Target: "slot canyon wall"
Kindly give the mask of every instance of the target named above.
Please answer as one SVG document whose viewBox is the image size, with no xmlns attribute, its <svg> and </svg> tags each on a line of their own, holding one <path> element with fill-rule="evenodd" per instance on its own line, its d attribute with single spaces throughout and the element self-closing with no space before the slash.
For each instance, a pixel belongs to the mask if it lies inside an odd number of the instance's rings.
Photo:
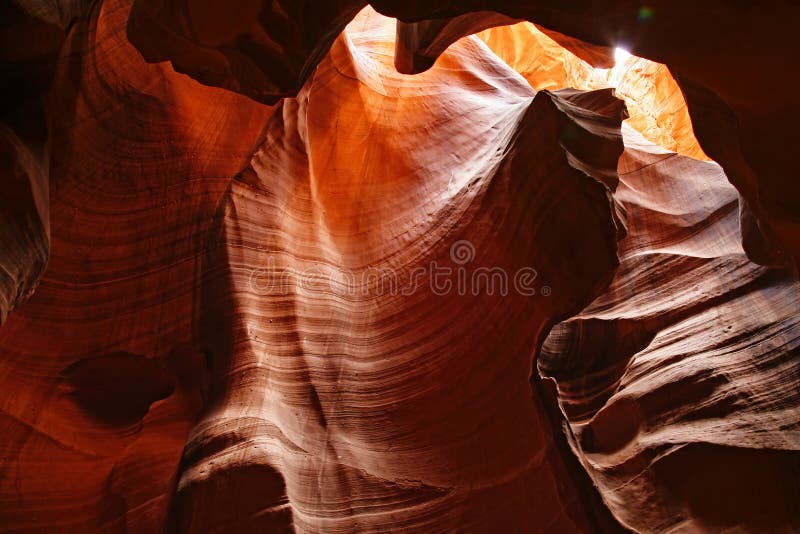
<svg viewBox="0 0 800 534">
<path fill-rule="evenodd" d="M 657 2 L 441 1 L 216 2 L 209 0 L 15 0 L 0 7 L 3 104 L 0 127 L 3 180 L 0 221 L 0 532 L 628 532 L 792 532 L 800 529 L 800 367 L 800 199 L 795 168 L 793 34 L 800 8 L 788 2 Z M 623 46 L 635 54 L 614 65 L 613 47 Z"/>
</svg>

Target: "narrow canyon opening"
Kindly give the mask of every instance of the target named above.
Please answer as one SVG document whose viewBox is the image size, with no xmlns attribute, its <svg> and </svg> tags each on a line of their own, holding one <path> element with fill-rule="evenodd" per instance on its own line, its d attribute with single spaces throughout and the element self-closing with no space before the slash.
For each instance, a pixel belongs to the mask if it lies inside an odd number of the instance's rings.
<svg viewBox="0 0 800 534">
<path fill-rule="evenodd" d="M 0 152 L 5 179 L 0 214 L 0 532 L 790 532 L 800 528 L 800 285 L 797 279 L 800 210 L 793 162 L 795 69 L 788 69 L 800 7 L 714 3 L 701 10 L 668 2 L 476 2 L 240 1 L 101 0 L 89 2 L 14 0 L 0 9 L 4 101 L 0 121 Z"/>
</svg>

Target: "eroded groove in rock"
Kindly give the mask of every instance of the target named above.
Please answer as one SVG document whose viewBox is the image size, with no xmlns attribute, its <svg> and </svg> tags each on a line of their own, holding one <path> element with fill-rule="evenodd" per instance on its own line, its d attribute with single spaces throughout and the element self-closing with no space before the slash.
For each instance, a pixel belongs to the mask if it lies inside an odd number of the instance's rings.
<svg viewBox="0 0 800 534">
<path fill-rule="evenodd" d="M 449 66 L 410 80 L 395 73 L 391 61 L 393 25 L 366 12 L 339 41 L 302 96 L 272 110 L 231 93 L 205 88 L 162 65 L 146 65 L 125 39 L 126 2 L 104 2 L 73 26 L 61 57 L 53 92 L 61 113 L 54 116 L 51 180 L 52 259 L 38 292 L 0 330 L 0 373 L 15 382 L 13 394 L 1 397 L 5 432 L 0 521 L 14 530 L 151 530 L 170 521 L 173 528 L 227 527 L 232 516 L 210 514 L 207 503 L 228 499 L 236 525 L 321 530 L 393 525 L 422 529 L 530 521 L 543 527 L 586 529 L 588 521 L 575 487 L 564 486 L 563 465 L 528 385 L 532 350 L 551 318 L 573 314 L 603 287 L 616 263 L 617 222 L 605 180 L 613 185 L 623 107 L 607 92 L 534 95 L 527 83 L 473 38 L 442 60 Z M 361 276 L 370 269 L 392 268 L 407 289 L 412 268 L 434 261 L 456 267 L 450 248 L 461 238 L 472 267 L 532 268 L 522 283 L 544 280 L 562 291 L 540 302 L 518 292 L 509 306 L 502 295 L 437 294 L 429 287 L 407 298 L 366 282 L 367 293 L 313 292 L 295 278 L 280 279 L 285 295 L 261 295 L 253 277 L 274 258 L 278 268 L 323 267 Z M 273 489 L 252 500 L 223 489 L 260 480 Z M 183 463 L 178 461 L 187 434 L 210 394 L 211 404 L 190 438 Z M 500 325 L 521 320 L 528 326 L 513 337 L 502 336 Z M 557 224 L 561 241 L 542 238 L 551 223 Z M 245 171 L 239 172 L 257 145 L 262 147 Z M 486 311 L 505 310 L 487 323 Z M 176 500 L 170 497 L 180 468 Z M 541 198 L 542 205 L 514 201 Z M 581 284 L 566 283 L 571 273 Z M 474 358 L 475 367 L 458 364 Z"/>
<path fill-rule="evenodd" d="M 772 264 L 798 263 L 800 257 L 798 185 L 786 176 L 793 176 L 794 156 L 779 143 L 770 143 L 768 139 L 778 138 L 795 141 L 798 137 L 792 120 L 793 98 L 789 91 L 775 91 L 775 87 L 798 84 L 798 72 L 783 69 L 793 49 L 792 30 L 800 19 L 799 6 L 779 1 L 756 5 L 714 2 L 699 9 L 693 6 L 679 6 L 667 1 L 650 2 L 646 5 L 624 2 L 575 2 L 566 6 L 551 0 L 533 2 L 499 1 L 491 4 L 466 2 L 398 2 L 394 0 L 376 0 L 371 2 L 380 12 L 407 21 L 398 25 L 398 65 L 423 67 L 433 64 L 434 56 L 414 62 L 411 58 L 430 43 L 437 43 L 432 52 L 439 51 L 469 32 L 464 26 L 447 23 L 448 18 L 461 19 L 470 12 L 492 9 L 513 19 L 525 19 L 551 31 L 551 37 L 583 58 L 592 61 L 585 53 L 588 45 L 623 46 L 637 55 L 667 65 L 686 94 L 694 128 L 704 152 L 722 165 L 730 180 L 748 202 L 753 214 L 759 221 L 759 240 L 771 244 L 770 254 L 752 254 L 751 259 Z M 486 25 L 475 23 L 475 31 L 485 29 Z M 559 34 L 568 35 L 570 39 L 560 39 Z M 438 19 L 431 25 L 427 19 Z"/>
<path fill-rule="evenodd" d="M 0 206 L 0 531 L 295 531 L 556 531 L 794 531 L 798 526 L 798 281 L 786 264 L 797 245 L 792 173 L 793 94 L 779 89 L 797 76 L 784 68 L 798 9 L 778 2 L 770 9 L 714 3 L 701 10 L 659 1 L 651 5 L 532 2 L 375 1 L 383 12 L 402 17 L 400 26 L 359 2 L 240 2 L 133 0 L 16 2 L 1 7 L 3 88 L 14 90 L 1 109 L 0 152 L 7 178 Z M 620 44 L 669 66 L 631 57 L 623 77 L 589 68 L 609 65 L 609 47 Z M 619 131 L 625 110 L 608 85 L 627 101 L 632 125 L 669 150 L 656 147 L 626 126 L 624 155 Z M 690 127 L 721 166 L 684 156 L 701 156 Z M 673 76 L 687 98 L 693 126 Z"/>
<path fill-rule="evenodd" d="M 553 89 L 574 88 L 588 90 L 613 87 L 617 96 L 625 101 L 629 116 L 627 123 L 643 134 L 648 139 L 658 145 L 698 159 L 708 159 L 700 147 L 694 135 L 690 119 L 682 93 L 666 66 L 640 58 L 630 57 L 623 59 L 611 69 L 597 69 L 529 22 L 521 22 L 508 26 L 493 27 L 478 34 L 497 55 L 518 72 L 536 89 Z"/>
<path fill-rule="evenodd" d="M 0 205 L 0 325 L 4 322 L 8 314 L 33 292 L 46 265 L 49 251 L 49 214 L 46 170 L 42 168 L 42 162 L 22 142 L 13 130 L 0 123 L 0 160 L 2 164 L 0 171 L 4 177 L 4 195 Z"/>
<path fill-rule="evenodd" d="M 615 194 L 628 214 L 628 236 L 620 242 L 621 266 L 609 289 L 581 313 L 554 328 L 543 348 L 540 371 L 557 379 L 562 406 L 570 421 L 576 450 L 615 515 L 636 531 L 651 532 L 678 529 L 709 531 L 740 529 L 750 532 L 790 531 L 800 526 L 800 518 L 793 504 L 800 494 L 796 481 L 800 466 L 800 400 L 795 383 L 800 352 L 800 326 L 797 319 L 798 285 L 789 272 L 758 266 L 747 259 L 740 245 L 736 194 L 717 164 L 692 160 L 649 144 L 632 130 L 626 130 L 626 150 L 620 164 L 620 184 Z"/>
<path fill-rule="evenodd" d="M 0 330 L 0 511 L 0 531 L 158 531 L 164 524 L 186 435 L 202 409 L 207 374 L 204 350 L 196 336 L 197 291 L 201 284 L 199 260 L 216 205 L 232 176 L 245 165 L 272 110 L 238 95 L 203 86 L 163 65 L 147 65 L 124 36 L 129 2 L 108 1 L 94 4 L 93 11 L 72 25 L 53 81 L 51 115 L 52 123 L 49 214 L 52 242 L 49 266 L 36 292 L 10 315 Z M 6 196 L 11 187 L 7 181 L 0 202 L 31 215 L 2 221 L 2 265 L 13 259 L 15 269 L 24 264 L 4 248 L 27 236 L 18 229 L 23 223 L 38 231 L 36 212 L 21 198 Z M 45 249 L 35 235 L 25 243 L 34 246 L 37 262 Z"/>
<path fill-rule="evenodd" d="M 701 8 L 659 0 L 644 5 L 628 2 L 575 2 L 502 0 L 479 2 L 373 0 L 370 4 L 383 14 L 399 18 L 396 64 L 405 72 L 412 73 L 428 69 L 447 46 L 470 33 L 522 19 L 533 22 L 558 43 L 598 67 L 610 66 L 610 47 L 624 46 L 637 55 L 666 65 L 690 95 L 689 110 L 703 150 L 723 166 L 729 178 L 750 205 L 765 242 L 773 242 L 767 263 L 797 263 L 800 256 L 798 186 L 786 176 L 793 176 L 794 156 L 780 144 L 764 141 L 774 137 L 797 141 L 793 118 L 794 97 L 790 91 L 776 91 L 776 87 L 799 85 L 797 69 L 785 69 L 794 48 L 793 31 L 800 19 L 799 6 L 777 0 L 761 4 L 733 4 L 717 0 Z M 333 37 L 366 2 L 320 2 L 312 18 L 304 2 L 293 8 L 281 3 L 274 6 L 258 1 L 249 2 L 240 10 L 226 10 L 213 0 L 191 0 L 166 7 L 162 0 L 137 0 L 130 35 L 150 60 L 169 60 L 204 83 L 230 88 L 269 104 L 296 93 L 332 42 Z M 730 114 L 736 119 L 727 127 L 706 118 L 710 115 Z M 755 255 L 750 258 L 761 262 L 762 256 Z"/>
<path fill-rule="evenodd" d="M 49 149 L 47 123 L 44 113 L 45 93 L 54 69 L 59 48 L 64 40 L 64 31 L 35 17 L 14 2 L 5 2 L 0 7 L 0 91 L 4 95 L 0 104 L 0 174 L 3 180 L 0 201 L 0 326 L 4 322 L 8 314 L 34 291 L 47 263 L 50 243 L 49 230 Z"/>
<path fill-rule="evenodd" d="M 583 531 L 592 528 L 577 487 L 571 486 L 541 405 L 533 398 L 529 383 L 532 354 L 550 320 L 571 314 L 606 283 L 616 263 L 616 215 L 604 180 L 612 181 L 621 147 L 619 128 L 624 106 L 607 91 L 535 95 L 525 81 L 472 38 L 452 48 L 432 71 L 412 79 L 396 74 L 391 63 L 392 22 L 365 11 L 348 27 L 297 99 L 285 99 L 250 167 L 234 181 L 221 209 L 216 248 L 207 259 L 206 322 L 224 330 L 207 341 L 216 356 L 212 407 L 190 437 L 191 466 L 183 472 L 178 490 L 187 510 L 179 520 L 201 531 L 214 525 L 192 511 L 216 494 L 218 507 L 236 506 L 236 496 L 216 493 L 215 484 L 249 464 L 279 472 L 295 529 L 313 532 L 379 531 L 394 528 L 424 531 L 489 529 L 498 526 Z M 512 288 L 459 287 L 459 270 L 471 277 L 478 268 L 536 276 L 536 286 L 551 285 L 553 295 L 533 297 Z M 451 271 L 444 281 L 434 279 L 436 268 Z M 276 497 L 265 509 L 284 510 Z M 252 525 L 267 518 L 252 511 Z"/>
</svg>

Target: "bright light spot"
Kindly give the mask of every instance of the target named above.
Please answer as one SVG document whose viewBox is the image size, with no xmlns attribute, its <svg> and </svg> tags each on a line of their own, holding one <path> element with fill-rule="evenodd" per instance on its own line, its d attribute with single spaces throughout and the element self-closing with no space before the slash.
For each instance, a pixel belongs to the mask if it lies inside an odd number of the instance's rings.
<svg viewBox="0 0 800 534">
<path fill-rule="evenodd" d="M 629 51 L 621 47 L 616 47 L 614 50 L 614 58 L 615 62 L 613 67 L 609 69 L 595 69 L 595 71 L 600 78 L 610 87 L 617 88 L 628 70 L 629 66 L 625 64 L 632 55 Z"/>
<path fill-rule="evenodd" d="M 614 52 L 615 62 L 617 66 L 623 63 L 631 56 L 630 52 L 620 47 L 616 47 Z"/>
</svg>

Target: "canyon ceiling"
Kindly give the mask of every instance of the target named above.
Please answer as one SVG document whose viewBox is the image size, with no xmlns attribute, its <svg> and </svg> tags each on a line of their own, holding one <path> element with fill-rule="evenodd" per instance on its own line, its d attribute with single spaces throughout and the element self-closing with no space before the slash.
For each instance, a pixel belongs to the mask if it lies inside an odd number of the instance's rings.
<svg viewBox="0 0 800 534">
<path fill-rule="evenodd" d="M 0 532 L 627 532 L 797 532 L 800 526 L 800 182 L 796 168 L 799 5 L 786 1 L 526 1 L 172 0 L 11 0 L 0 6 L 1 115 L 0 124 Z"/>
</svg>

